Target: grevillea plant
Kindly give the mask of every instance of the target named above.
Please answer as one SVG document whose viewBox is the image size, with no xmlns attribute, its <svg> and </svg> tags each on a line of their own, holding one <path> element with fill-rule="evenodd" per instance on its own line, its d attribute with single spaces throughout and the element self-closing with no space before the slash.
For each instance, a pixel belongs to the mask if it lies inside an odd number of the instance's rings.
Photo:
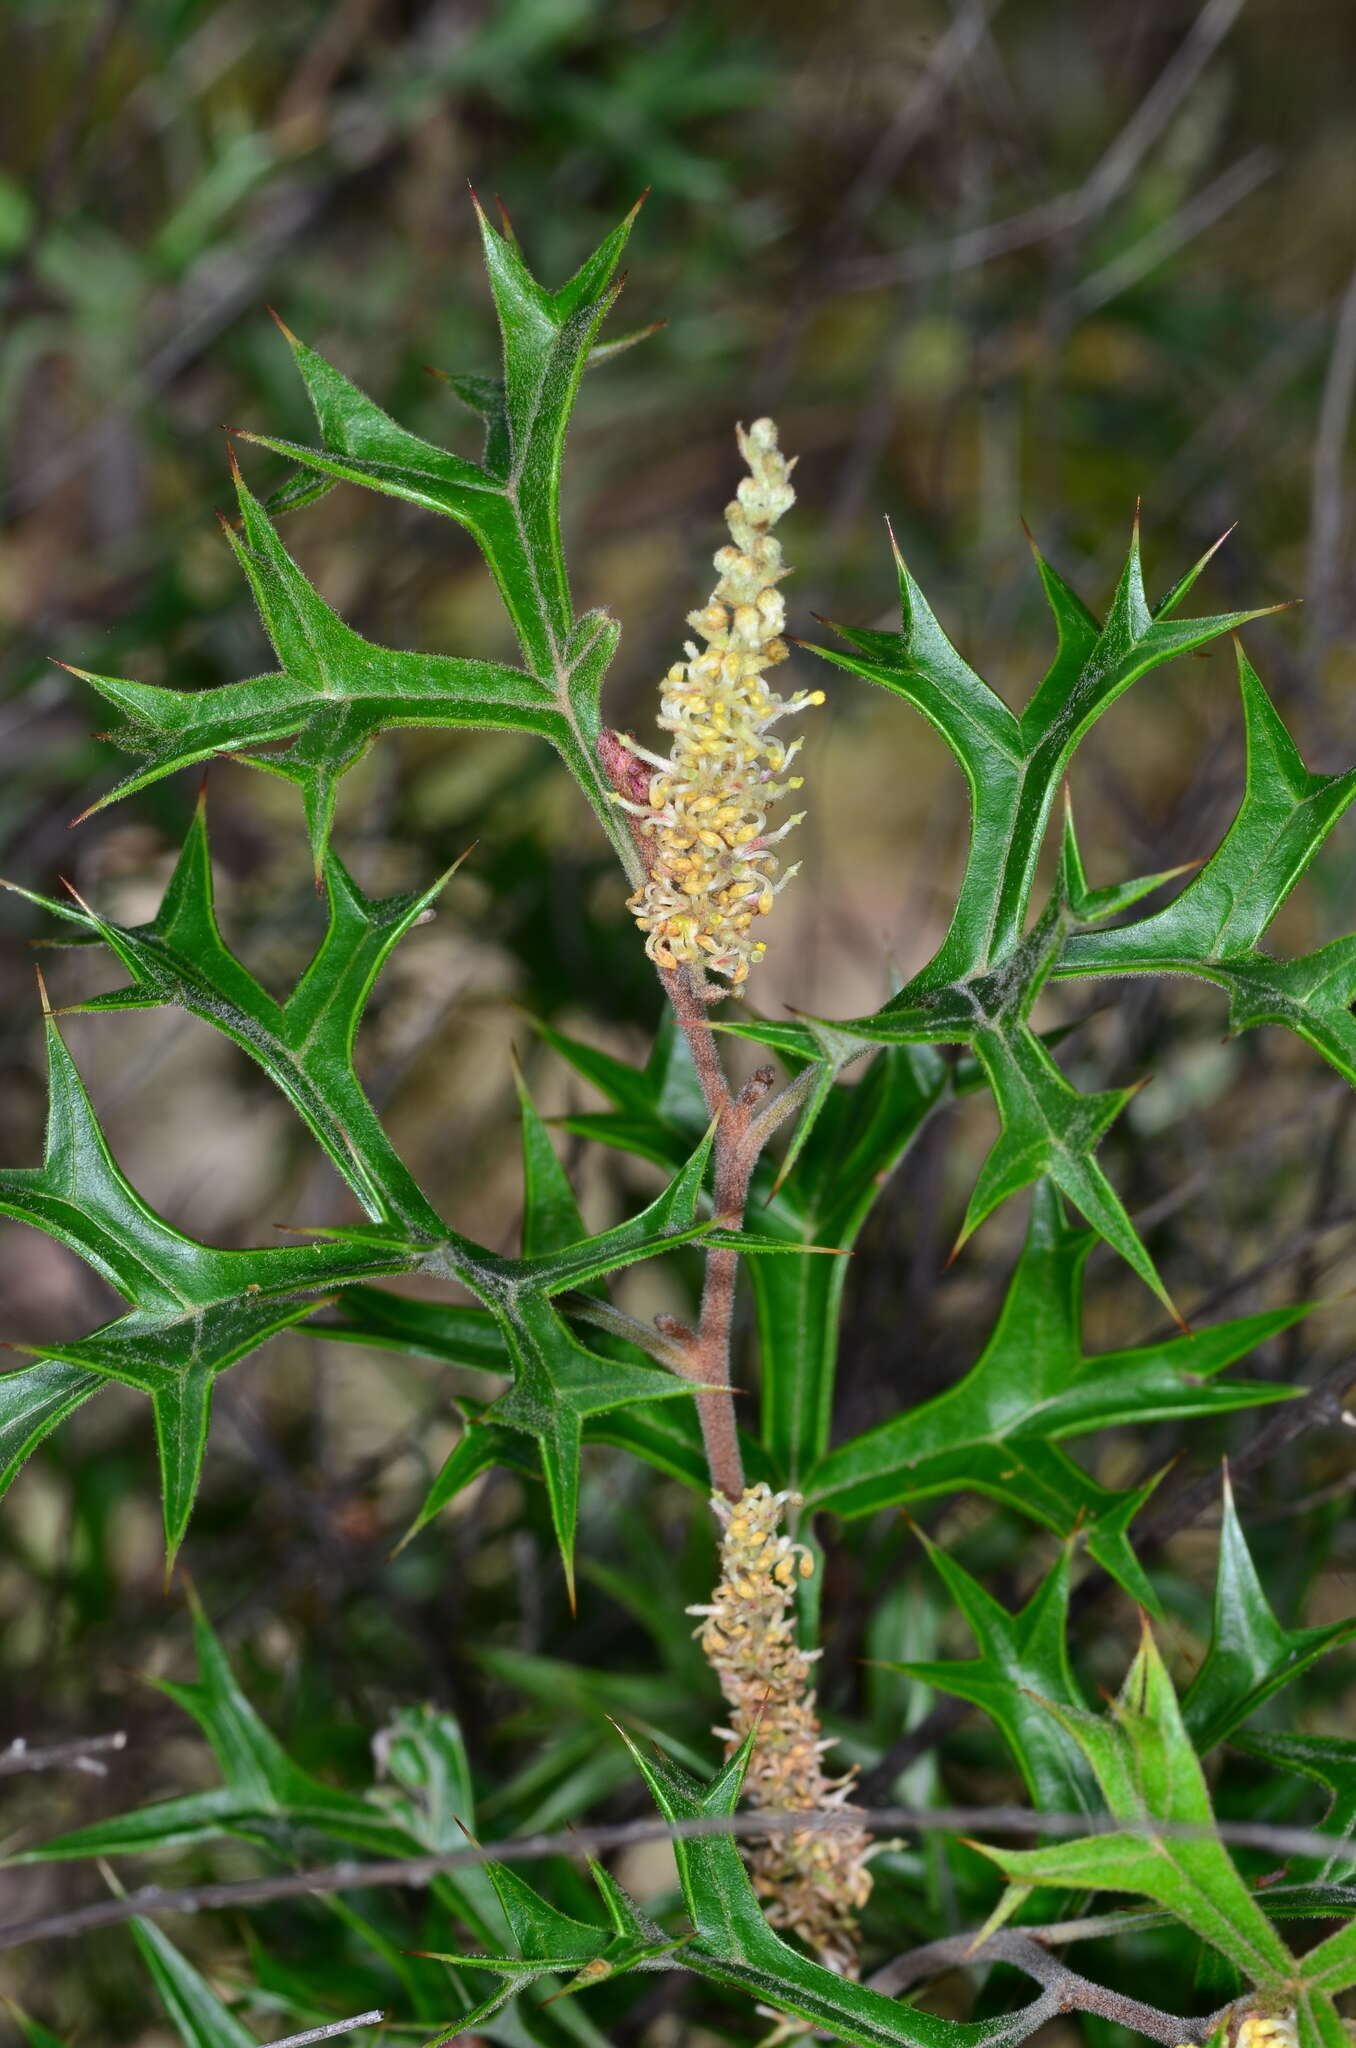
<svg viewBox="0 0 1356 2048">
<path fill-rule="evenodd" d="M 36 898 L 73 944 L 102 947 L 126 977 L 82 1014 L 176 1005 L 225 1034 L 283 1091 L 367 1219 L 278 1248 L 223 1251 L 188 1239 L 131 1187 L 106 1142 L 45 995 L 51 1105 L 43 1163 L 0 1173 L 0 1207 L 78 1252 L 125 1299 L 127 1312 L 83 1339 L 36 1347 L 0 1380 L 0 1472 L 7 1485 L 48 1432 L 116 1381 L 148 1395 L 171 1565 L 190 1526 L 218 1376 L 282 1331 L 400 1350 L 486 1375 L 490 1399 L 466 1406 L 465 1427 L 405 1540 L 496 1464 L 544 1488 L 572 1600 L 582 1451 L 615 1446 L 712 1500 L 713 1591 L 655 1622 L 673 1713 L 652 1701 L 639 1716 L 660 1741 L 630 1743 L 635 1769 L 673 1833 L 681 1897 L 640 1906 L 597 1864 L 592 1907 L 569 1869 L 545 1892 L 504 1864 L 473 1862 L 473 1782 L 450 1715 L 412 1708 L 378 1741 L 379 1783 L 338 1791 L 297 1766 L 242 1695 L 213 1631 L 196 1619 L 200 1675 L 172 1695 L 201 1723 L 221 1782 L 26 1851 L 22 1862 L 198 1845 L 230 1834 L 296 1865 L 320 1842 L 368 1857 L 434 1857 L 419 1954 L 345 1904 L 345 1942 L 366 1943 L 393 2015 L 441 2040 L 602 2040 L 657 1972 L 688 1971 L 801 2033 L 865 2044 L 978 2048 L 1080 2007 L 1164 2042 L 1203 2042 L 1224 2022 L 1253 2042 L 1345 2043 L 1335 1997 L 1356 1983 L 1356 1741 L 1241 1732 L 1283 1686 L 1356 1631 L 1356 1621 L 1288 1631 L 1272 1613 L 1226 1494 L 1211 1645 L 1180 1700 L 1145 1619 L 1144 1636 L 1117 1697 L 1094 1710 L 1073 1673 L 1066 1628 L 1073 1575 L 1089 1563 L 1159 1611 L 1135 1545 L 1134 1519 L 1151 1489 L 1115 1489 L 1092 1477 L 1064 1446 L 1098 1430 L 1217 1416 L 1286 1399 L 1289 1389 L 1235 1372 L 1264 1341 L 1300 1321 L 1310 1303 L 1187 1328 L 1097 1154 L 1131 1090 L 1084 1093 L 1065 1074 L 1032 1009 L 1051 980 L 1185 974 L 1226 996 L 1231 1030 L 1283 1024 L 1356 1082 L 1356 938 L 1281 959 L 1265 933 L 1356 791 L 1356 774 L 1314 775 L 1304 765 L 1246 655 L 1237 652 L 1248 767 L 1237 815 L 1218 849 L 1186 871 L 1092 887 L 1066 806 L 1048 890 L 1038 878 L 1052 811 L 1076 748 L 1131 684 L 1172 659 L 1245 627 L 1257 612 L 1181 616 L 1208 555 L 1151 604 L 1137 534 L 1104 620 L 1036 553 L 1057 651 L 1019 712 L 956 649 L 897 556 L 902 623 L 896 632 L 835 629 L 840 646 L 797 648 L 790 691 L 768 681 L 787 661 L 780 525 L 794 504 L 791 465 L 769 419 L 737 440 L 745 466 L 694 635 L 658 689 L 657 733 L 617 732 L 601 704 L 619 632 L 602 612 L 575 615 L 559 528 L 561 450 L 583 370 L 627 342 L 599 342 L 633 215 L 554 292 L 533 277 L 512 235 L 480 220 L 503 349 L 502 375 L 451 377 L 451 390 L 484 421 L 479 461 L 446 452 L 401 427 L 284 328 L 316 415 L 312 444 L 248 434 L 294 467 L 267 506 L 234 468 L 238 515 L 225 529 L 276 653 L 276 668 L 232 685 L 192 692 L 77 671 L 122 721 L 110 736 L 133 758 L 103 804 L 222 754 L 297 785 L 328 924 L 308 970 L 276 1000 L 226 943 L 216 922 L 206 809 L 200 800 L 155 915 L 124 925 L 73 894 Z M 353 1045 L 374 980 L 448 878 L 374 901 L 354 882 L 330 840 L 345 771 L 394 726 L 494 728 L 550 744 L 588 803 L 621 868 L 616 914 L 632 913 L 669 1007 L 641 1068 L 542 1023 L 551 1048 L 608 1100 L 607 1109 L 563 1118 L 566 1130 L 657 1164 L 667 1178 L 649 1205 L 611 1229 L 585 1228 L 545 1123 L 522 1091 L 523 1243 L 515 1257 L 450 1228 L 405 1166 L 361 1086 Z M 1023 1779 L 1038 1847 L 968 1851 L 961 1904 L 970 1930 L 938 1937 L 863 1982 L 862 1916 L 878 1869 L 900 1867 L 861 1801 L 855 1760 L 824 1735 L 815 1694 L 818 1540 L 833 1523 L 961 1492 L 980 1494 L 1060 1540 L 1050 1571 L 1019 1612 L 929 1543 L 940 1582 L 979 1645 L 969 1660 L 899 1656 L 881 1662 L 909 1683 L 974 1703 L 989 1717 Z M 824 705 L 814 662 L 861 677 L 931 723 L 955 755 L 971 792 L 969 853 L 949 928 L 934 957 L 872 1015 L 766 1020 L 756 996 L 802 739 L 781 723 Z M 930 1121 L 958 1093 L 987 1093 L 998 1133 L 970 1194 L 960 1239 L 1029 1189 L 1029 1225 L 997 1322 L 970 1369 L 942 1394 L 911 1403 L 906 1374 L 891 1389 L 894 1412 L 864 1435 L 836 1433 L 834 1387 L 847 1257 L 890 1174 Z M 368 644 L 303 577 L 274 523 L 345 481 L 419 506 L 471 532 L 509 614 L 518 663 L 396 651 Z M 1278 1795 L 1300 1773 L 1332 1794 L 1331 1812 L 1282 1880 L 1260 1892 L 1217 1830 L 1203 1764 L 1228 1738 L 1274 1778 Z M 1216 1960 L 1193 2016 L 1166 2012 L 1076 1975 L 1052 1953 L 1072 1941 L 1173 1928 Z M 1173 1315 L 1174 1334 L 1090 1354 L 1081 1327 L 1083 1267 L 1102 1239 Z M 133 1931 L 185 2041 L 238 2044 L 250 2037 L 145 1912 Z M 609 1277 L 687 1246 L 705 1270 L 691 1316 L 640 1324 L 611 1302 Z M 901 1996 L 967 1960 L 1023 1970 L 1041 1987 L 1033 2003 L 987 1988 L 966 2019 L 939 2015 Z M 676 1706 L 696 1644 L 727 1705 L 714 1773 Z M 732 1366 L 733 1308 L 744 1275 L 756 1305 L 756 1357 Z M 769 1059 L 738 1086 L 729 1076 L 730 1041 L 751 1040 Z M 1337 1925 L 1301 1952 L 1278 1931 L 1288 1918 Z M 322 2020 L 291 1983 L 274 1982 L 274 2009 Z M 460 1283 L 464 1306 L 383 1283 Z M 762 1836 L 729 1825 L 742 1796 L 767 1815 Z"/>
</svg>

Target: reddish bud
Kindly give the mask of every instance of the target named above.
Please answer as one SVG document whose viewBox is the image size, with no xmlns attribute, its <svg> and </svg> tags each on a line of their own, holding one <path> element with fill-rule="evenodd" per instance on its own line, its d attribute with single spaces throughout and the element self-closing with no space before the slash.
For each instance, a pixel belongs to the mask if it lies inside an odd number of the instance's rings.
<svg viewBox="0 0 1356 2048">
<path fill-rule="evenodd" d="M 655 771 L 632 752 L 625 736 L 611 729 L 604 729 L 598 743 L 598 755 L 604 771 L 613 788 L 630 801 L 643 805 L 648 804 L 651 780 Z"/>
</svg>

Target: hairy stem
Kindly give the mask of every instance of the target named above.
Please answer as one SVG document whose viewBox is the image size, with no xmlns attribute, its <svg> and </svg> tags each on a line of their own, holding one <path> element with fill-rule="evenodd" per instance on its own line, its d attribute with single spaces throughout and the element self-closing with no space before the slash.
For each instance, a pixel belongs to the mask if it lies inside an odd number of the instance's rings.
<svg viewBox="0 0 1356 2048">
<path fill-rule="evenodd" d="M 916 1984 L 955 1967 L 982 1967 L 993 1961 L 1006 1962 L 1042 1984 L 1049 2018 L 1075 2011 L 1093 2013 L 1170 2048 L 1208 2041 L 1232 2006 L 1197 2019 L 1176 2015 L 1099 1985 L 1067 1967 L 1044 1946 L 1023 1931 L 1002 1931 L 979 1940 L 969 1934 L 944 1938 L 908 1952 L 870 1978 L 871 1987 L 896 1997 Z M 1023 2016 L 1025 2032 L 1036 2012 L 1031 2007 Z"/>
</svg>

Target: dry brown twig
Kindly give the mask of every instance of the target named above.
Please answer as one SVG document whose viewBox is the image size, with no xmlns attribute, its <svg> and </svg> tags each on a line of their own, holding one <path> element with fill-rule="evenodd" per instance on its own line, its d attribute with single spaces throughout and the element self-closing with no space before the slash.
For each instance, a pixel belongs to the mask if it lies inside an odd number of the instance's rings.
<svg viewBox="0 0 1356 2048">
<path fill-rule="evenodd" d="M 0 1952 L 45 1939 L 62 1939 L 138 1918 L 236 1908 L 278 1900 L 373 1888 L 423 1888 L 443 1873 L 492 1862 L 513 1863 L 604 1855 L 642 1843 L 726 1835 L 742 1838 L 817 1829 L 867 1828 L 878 1834 L 936 1833 L 1071 1838 L 1111 1832 L 1164 1840 L 1212 1839 L 1278 1856 L 1332 1856 L 1337 1838 L 1311 1829 L 1267 1823 L 1220 1821 L 1215 1828 L 1076 1812 L 1035 1813 L 1019 1806 L 921 1808 L 894 1806 L 844 1810 L 751 1811 L 670 1823 L 654 1818 L 522 1836 L 409 1859 L 346 1861 L 321 1867 L 182 1887 L 150 1886 L 0 1927 Z"/>
<path fill-rule="evenodd" d="M 124 1750 L 128 1739 L 124 1730 L 107 1734 L 77 1738 L 62 1743 L 33 1748 L 22 1738 L 17 1738 L 0 1753 L 0 1778 L 66 1768 L 94 1776 L 103 1776 L 108 1774 L 104 1756 Z"/>
</svg>

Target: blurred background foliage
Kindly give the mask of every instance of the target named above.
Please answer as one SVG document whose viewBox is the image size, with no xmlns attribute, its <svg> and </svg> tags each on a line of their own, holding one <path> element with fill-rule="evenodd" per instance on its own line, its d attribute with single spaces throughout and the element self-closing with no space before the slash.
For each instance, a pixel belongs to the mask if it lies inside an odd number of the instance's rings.
<svg viewBox="0 0 1356 2048">
<path fill-rule="evenodd" d="M 1095 606 L 1104 602 L 1142 493 L 1149 572 L 1160 590 L 1231 521 L 1240 528 L 1208 574 L 1215 608 L 1304 596 L 1305 607 L 1250 630 L 1249 648 L 1316 768 L 1346 766 L 1353 752 L 1350 420 L 1356 373 L 1356 15 L 1344 0 L 840 0 L 667 7 L 652 0 L 11 0 L 0 16 L 4 141 L 0 185 L 1 870 L 40 889 L 62 875 L 124 919 L 155 903 L 194 797 L 184 777 L 67 832 L 116 771 L 92 701 L 49 657 L 159 682 L 210 685 L 263 666 L 263 640 L 212 513 L 227 496 L 222 424 L 309 437 L 304 397 L 266 305 L 422 435 L 474 445 L 436 369 L 488 369 L 492 332 L 465 185 L 501 195 L 541 275 L 562 277 L 648 186 L 618 326 L 668 325 L 588 379 L 566 463 L 575 592 L 624 621 L 611 716 L 639 728 L 709 576 L 741 418 L 772 410 L 801 461 L 787 538 L 794 631 L 814 637 L 811 613 L 888 626 L 893 590 L 883 513 L 958 645 L 1015 702 L 1038 675 L 1048 639 L 1020 520 Z M 566 1619 L 540 1502 L 511 1475 L 492 1475 L 394 1563 L 387 1553 L 456 1431 L 457 1373 L 289 1336 L 226 1381 L 187 1563 L 253 1694 L 303 1764 L 363 1782 L 367 1741 L 398 1704 L 430 1696 L 461 1715 L 498 1831 L 640 1806 L 597 1717 L 611 1703 L 703 1744 L 712 1687 L 672 1617 L 710 1581 L 709 1533 L 691 1504 L 613 1454 L 591 1454 L 580 1621 Z M 366 1076 L 430 1194 L 486 1243 L 513 1244 L 518 1205 L 510 1047 L 549 1112 L 592 1101 L 533 1037 L 530 1016 L 639 1055 L 659 1007 L 607 850 L 552 757 L 523 740 L 416 733 L 386 738 L 344 787 L 337 844 L 367 886 L 410 886 L 476 841 L 434 924 L 407 943 L 380 988 L 362 1044 Z M 1108 1145 L 1113 1168 L 1179 1301 L 1202 1319 L 1352 1285 L 1351 1103 L 1341 1083 L 1274 1033 L 1227 1045 L 1209 993 L 1130 985 L 1112 1009 L 1066 989 L 1047 1018 L 1085 1019 L 1067 1054 L 1084 1086 L 1157 1076 Z M 129 1729 L 113 1779 L 18 1779 L 6 1787 L 5 1842 L 203 1781 L 202 1750 L 143 1674 L 186 1675 L 185 1606 L 162 1590 L 153 1455 L 140 1404 L 110 1395 L 51 1440 L 0 1511 L 0 1739 Z M 965 812 L 959 777 L 918 720 L 804 659 L 797 677 L 830 690 L 809 728 L 804 874 L 783 901 L 755 999 L 848 1014 L 932 949 L 958 876 Z M 1287 1620 L 1351 1611 L 1356 1444 L 1339 1423 L 1355 1317 L 1342 1302 L 1268 1351 L 1261 1369 L 1313 1389 L 1287 1418 L 1099 1442 L 1098 1470 L 1119 1483 L 1183 1456 L 1142 1524 L 1184 1670 L 1200 1647 L 1226 1442 L 1267 1585 Z M 69 1037 L 130 1177 L 180 1225 L 223 1243 L 258 1242 L 276 1221 L 343 1219 L 342 1194 L 259 1073 L 195 1021 L 156 1014 L 73 1021 Z M 977 1102 L 946 1113 L 901 1171 L 853 1263 L 840 1409 L 854 1429 L 951 1380 L 971 1358 L 1009 1267 L 1020 1217 L 1001 1217 L 943 1270 L 990 1114 Z M 1206 854 L 1232 813 L 1242 764 L 1228 655 L 1184 663 L 1119 705 L 1084 751 L 1073 794 L 1094 882 Z M 365 635 L 394 645 L 501 653 L 507 632 L 470 542 L 413 511 L 341 489 L 283 528 L 309 574 Z M 967 1653 L 897 1520 L 829 1535 L 826 1700 L 870 1765 L 928 1703 L 859 1659 Z M 297 804 L 285 786 L 224 762 L 210 777 L 223 920 L 269 984 L 289 986 L 319 930 Z M 126 1938 L 0 1959 L 0 1986 L 87 2041 L 167 2041 Z M 0 1098 L 7 1160 L 36 1158 L 45 1097 L 24 912 L 15 899 L 4 923 Z M 4 1333 L 13 1340 L 91 1327 L 111 1305 L 60 1247 L 12 1225 L 0 1233 Z M 1011 1600 L 1030 1588 L 1043 1548 L 978 1501 L 957 1501 L 925 1519 Z M 971 1722 L 876 1793 L 1010 1793 L 997 1747 Z M 1284 938 L 1308 946 L 1349 925 L 1356 860 L 1349 832 L 1325 854 Z M 1139 1341 L 1154 1307 L 1099 1253 L 1089 1307 L 1099 1342 Z M 1087 1583 L 1081 1657 L 1096 1682 L 1116 1681 L 1129 1644 L 1122 1601 Z M 643 1171 L 576 1146 L 569 1156 L 594 1225 L 636 1199 Z M 337 1920 L 288 1909 L 269 1932 L 297 1970 L 334 1967 Z M 1339 1660 L 1308 1680 L 1301 1725 L 1350 1727 L 1354 1676 Z M 4 1919 L 73 1895 L 59 1872 L 0 1874 Z M 226 1984 L 249 1972 L 242 1931 L 217 1923 L 189 1944 Z M 696 2039 L 689 1990 L 613 2038 Z M 680 1307 L 688 1274 L 641 1269 L 626 1293 L 638 1308 Z M 94 963 L 55 957 L 57 1000 L 98 984 Z M 910 1910 L 882 1884 L 881 1924 Z"/>
</svg>

